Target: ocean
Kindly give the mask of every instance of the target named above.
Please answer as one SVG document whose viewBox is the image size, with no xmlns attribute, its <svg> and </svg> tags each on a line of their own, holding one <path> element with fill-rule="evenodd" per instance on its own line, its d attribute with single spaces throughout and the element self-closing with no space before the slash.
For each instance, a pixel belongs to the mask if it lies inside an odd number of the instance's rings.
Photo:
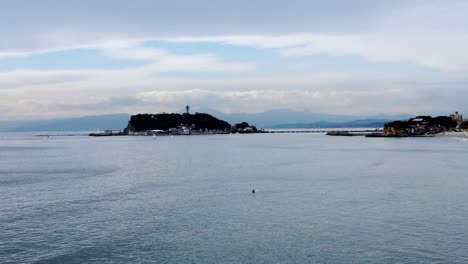
<svg viewBox="0 0 468 264">
<path fill-rule="evenodd" d="M 54 136 L 47 138 L 26 134 L 0 134 L 0 263 L 348 263 L 468 263 L 468 142 L 452 138 L 391 138 L 329 137 L 322 134 L 273 134 L 227 135 L 139 137 L 120 137 Z"/>
</svg>

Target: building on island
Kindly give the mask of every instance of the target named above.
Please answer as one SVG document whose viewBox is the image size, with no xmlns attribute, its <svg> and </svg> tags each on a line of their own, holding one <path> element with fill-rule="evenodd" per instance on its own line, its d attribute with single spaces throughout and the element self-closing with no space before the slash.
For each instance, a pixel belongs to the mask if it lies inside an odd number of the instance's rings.
<svg viewBox="0 0 468 264">
<path fill-rule="evenodd" d="M 451 119 L 457 123 L 457 127 L 455 128 L 459 129 L 464 121 L 463 116 L 463 115 L 458 113 L 458 112 L 453 113 L 455 114 L 450 115 Z"/>
</svg>

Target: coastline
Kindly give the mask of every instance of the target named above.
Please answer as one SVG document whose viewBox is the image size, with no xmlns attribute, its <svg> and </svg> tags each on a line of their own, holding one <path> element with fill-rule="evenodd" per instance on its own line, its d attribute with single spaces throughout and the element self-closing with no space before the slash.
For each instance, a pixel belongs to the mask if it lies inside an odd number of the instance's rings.
<svg viewBox="0 0 468 264">
<path fill-rule="evenodd" d="M 453 137 L 468 138 L 468 132 L 466 131 L 464 132 L 445 132 L 435 135 L 438 136 L 449 137 Z"/>
</svg>

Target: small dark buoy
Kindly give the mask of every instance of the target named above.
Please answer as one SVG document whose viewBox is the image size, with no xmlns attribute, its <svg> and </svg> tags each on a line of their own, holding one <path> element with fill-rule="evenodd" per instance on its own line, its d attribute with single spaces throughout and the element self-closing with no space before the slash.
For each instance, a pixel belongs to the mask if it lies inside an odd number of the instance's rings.
<svg viewBox="0 0 468 264">
<path fill-rule="evenodd" d="M 252 189 L 252 193 L 255 194 L 255 189 Z"/>
</svg>

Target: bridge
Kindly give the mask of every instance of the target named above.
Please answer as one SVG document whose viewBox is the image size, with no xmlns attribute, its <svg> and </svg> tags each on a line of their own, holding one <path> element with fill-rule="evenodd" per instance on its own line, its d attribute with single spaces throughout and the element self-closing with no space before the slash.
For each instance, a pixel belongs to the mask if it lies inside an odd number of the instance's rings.
<svg viewBox="0 0 468 264">
<path fill-rule="evenodd" d="M 375 130 L 265 130 L 266 133 L 322 133 L 341 134 L 347 133 L 354 134 L 363 134 L 376 133 L 380 133 L 384 131 L 380 130 L 377 130 L 373 129 Z"/>
</svg>

